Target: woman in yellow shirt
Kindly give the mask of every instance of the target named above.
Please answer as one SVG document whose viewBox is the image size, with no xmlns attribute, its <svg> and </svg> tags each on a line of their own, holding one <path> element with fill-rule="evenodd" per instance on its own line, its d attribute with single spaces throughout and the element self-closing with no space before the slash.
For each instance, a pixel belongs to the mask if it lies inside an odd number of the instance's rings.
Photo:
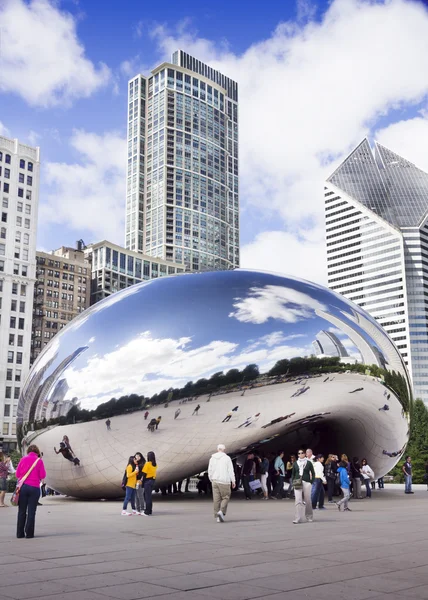
<svg viewBox="0 0 428 600">
<path fill-rule="evenodd" d="M 157 465 L 155 455 L 153 451 L 149 451 L 147 455 L 147 460 L 142 469 L 143 477 L 144 496 L 145 504 L 145 510 L 143 514 L 146 516 L 152 515 L 152 493 L 156 476 L 157 469 Z"/>
<path fill-rule="evenodd" d="M 137 479 L 137 475 L 139 471 L 138 462 L 134 456 L 130 456 L 128 462 L 126 469 L 126 474 L 127 478 L 125 491 L 126 490 L 122 513 L 120 513 L 124 516 L 129 516 L 138 514 L 135 508 L 136 483 Z M 128 512 L 127 509 L 129 502 L 131 503 L 132 513 Z"/>
</svg>

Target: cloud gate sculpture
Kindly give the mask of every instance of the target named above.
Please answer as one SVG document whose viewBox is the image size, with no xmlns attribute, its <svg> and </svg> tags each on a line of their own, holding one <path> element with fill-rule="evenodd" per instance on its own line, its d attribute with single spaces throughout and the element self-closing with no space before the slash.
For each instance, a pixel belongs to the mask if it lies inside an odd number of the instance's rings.
<svg viewBox="0 0 428 600">
<path fill-rule="evenodd" d="M 407 370 L 397 349 L 379 325 L 360 308 L 326 288 L 305 281 L 268 273 L 239 270 L 168 277 L 138 284 L 113 295 L 84 312 L 54 337 L 35 363 L 23 389 L 18 408 L 18 437 L 23 447 L 34 441 L 44 453 L 48 485 L 62 493 L 81 498 L 105 498 L 121 496 L 121 480 L 129 455 L 154 450 L 159 463 L 157 485 L 166 485 L 203 471 L 218 443 L 224 443 L 233 458 L 253 447 L 268 452 L 283 448 L 288 454 L 308 445 L 317 452 L 331 452 L 366 457 L 378 477 L 388 472 L 401 457 L 408 439 L 411 390 Z M 78 461 L 73 461 L 67 445 L 59 445 L 65 435 Z"/>
</svg>

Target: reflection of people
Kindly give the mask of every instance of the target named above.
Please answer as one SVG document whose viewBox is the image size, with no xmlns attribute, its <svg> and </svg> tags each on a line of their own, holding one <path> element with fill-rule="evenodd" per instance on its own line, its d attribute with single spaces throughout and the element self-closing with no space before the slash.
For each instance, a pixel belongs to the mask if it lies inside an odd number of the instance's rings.
<svg viewBox="0 0 428 600">
<path fill-rule="evenodd" d="M 106 419 L 108 420 L 105 422 L 107 429 L 107 430 L 111 430 L 111 423 L 110 419 Z"/>
<path fill-rule="evenodd" d="M 217 446 L 217 452 L 212 455 L 209 462 L 208 471 L 208 476 L 212 484 L 214 508 L 214 518 L 219 522 L 224 522 L 231 493 L 231 486 L 235 489 L 235 475 L 231 458 L 225 452 L 225 447 L 222 443 Z"/>
<path fill-rule="evenodd" d="M 232 410 L 232 412 L 237 412 L 239 408 L 239 406 L 235 406 Z"/>
<path fill-rule="evenodd" d="M 162 418 L 163 417 L 159 416 L 158 417 L 156 420 L 156 430 L 157 430 Z"/>
<path fill-rule="evenodd" d="M 62 454 L 64 458 L 74 463 L 75 467 L 80 465 L 80 460 L 75 456 L 73 451 L 70 445 L 68 436 L 64 435 L 62 440 L 60 443 L 60 448 L 57 452 L 56 447 L 54 447 L 55 454 Z"/>
<path fill-rule="evenodd" d="M 260 413 L 256 413 L 255 415 L 248 417 L 247 418 L 242 424 L 238 426 L 238 428 L 245 427 L 247 427 L 256 421 L 257 421 L 260 415 Z"/>
<path fill-rule="evenodd" d="M 35 445 L 30 445 L 27 451 L 27 455 L 20 460 L 16 470 L 16 474 L 18 481 L 25 480 L 21 485 L 19 496 L 18 508 L 17 531 L 17 538 L 33 538 L 34 534 L 37 505 L 40 495 L 40 485 L 42 481 L 46 476 L 45 467 L 41 458 L 39 448 Z"/>
<path fill-rule="evenodd" d="M 196 414 L 197 416 L 198 414 L 198 412 L 200 408 L 200 407 L 199 403 L 195 408 L 192 414 L 192 416 Z"/>
<path fill-rule="evenodd" d="M 157 420 L 156 418 L 152 418 L 147 427 L 148 430 L 152 432 L 154 432 L 155 429 L 157 429 Z"/>
<path fill-rule="evenodd" d="M 227 422 L 231 419 L 232 415 L 232 412 L 229 412 L 223 420 L 222 423 Z"/>
<path fill-rule="evenodd" d="M 131 516 L 132 514 L 136 515 L 137 513 L 135 505 L 136 486 L 137 476 L 139 472 L 138 462 L 136 456 L 130 456 L 128 462 L 126 469 L 126 478 L 125 497 L 123 505 L 122 516 Z M 131 503 L 132 513 L 128 512 L 127 508 L 129 503 Z"/>
<path fill-rule="evenodd" d="M 146 411 L 144 414 L 144 420 L 147 420 L 149 413 L 149 411 Z"/>
<path fill-rule="evenodd" d="M 175 411 L 174 420 L 177 419 L 181 412 L 181 409 L 179 408 Z"/>
<path fill-rule="evenodd" d="M 149 451 L 147 455 L 147 460 L 143 468 L 143 481 L 144 491 L 145 509 L 143 514 L 148 516 L 152 515 L 152 493 L 154 485 L 156 478 L 157 466 L 156 459 L 155 455 L 153 451 Z"/>
</svg>

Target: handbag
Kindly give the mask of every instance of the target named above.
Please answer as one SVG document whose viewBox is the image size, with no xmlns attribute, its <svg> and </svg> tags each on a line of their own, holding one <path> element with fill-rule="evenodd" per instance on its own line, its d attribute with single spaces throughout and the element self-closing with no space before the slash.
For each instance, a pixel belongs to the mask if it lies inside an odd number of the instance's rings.
<svg viewBox="0 0 428 600">
<path fill-rule="evenodd" d="M 261 488 L 262 487 L 261 484 L 260 480 L 256 479 L 254 480 L 249 482 L 249 486 L 252 491 L 254 491 Z"/>
<path fill-rule="evenodd" d="M 302 489 L 303 487 L 303 482 L 302 477 L 298 477 L 298 478 L 293 479 L 293 485 L 294 489 Z"/>
<path fill-rule="evenodd" d="M 19 500 L 20 491 L 22 486 L 25 482 L 25 481 L 41 458 L 39 457 L 34 462 L 30 468 L 27 472 L 17 484 L 14 492 L 13 493 L 10 501 L 12 506 L 18 506 Z"/>
</svg>

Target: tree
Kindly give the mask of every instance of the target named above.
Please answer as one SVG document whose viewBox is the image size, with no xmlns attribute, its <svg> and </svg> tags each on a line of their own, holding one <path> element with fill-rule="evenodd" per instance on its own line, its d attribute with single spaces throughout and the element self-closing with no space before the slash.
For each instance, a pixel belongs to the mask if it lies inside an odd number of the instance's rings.
<svg viewBox="0 0 428 600">
<path fill-rule="evenodd" d="M 243 370 L 241 374 L 242 374 L 242 380 L 245 381 L 250 381 L 258 378 L 260 374 L 259 369 L 257 364 L 248 364 Z"/>
</svg>

